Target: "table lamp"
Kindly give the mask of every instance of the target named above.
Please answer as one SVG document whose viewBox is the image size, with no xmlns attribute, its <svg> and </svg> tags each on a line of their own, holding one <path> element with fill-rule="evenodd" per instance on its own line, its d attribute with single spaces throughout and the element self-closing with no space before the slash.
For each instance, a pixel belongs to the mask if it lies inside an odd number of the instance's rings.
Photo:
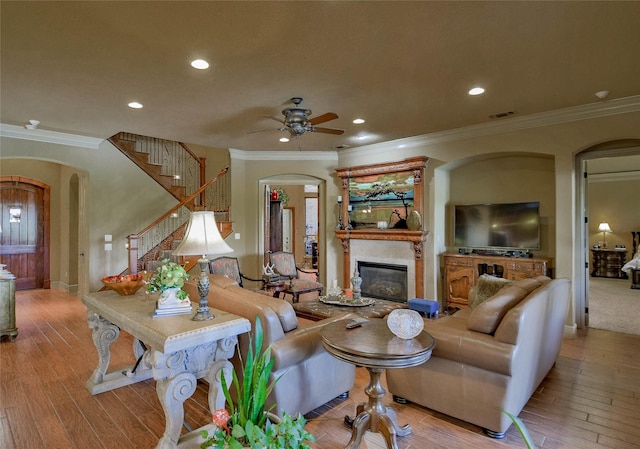
<svg viewBox="0 0 640 449">
<path fill-rule="evenodd" d="M 200 296 L 199 305 L 195 314 L 191 319 L 195 321 L 204 321 L 213 319 L 214 317 L 208 306 L 207 296 L 209 292 L 208 266 L 209 262 L 207 255 L 214 254 L 225 254 L 234 251 L 226 244 L 219 231 L 216 222 L 214 212 L 210 211 L 197 211 L 191 213 L 190 219 L 184 236 L 181 242 L 172 254 L 177 256 L 198 255 L 203 255 L 198 261 L 201 269 L 197 284 L 197 289 Z"/>
<path fill-rule="evenodd" d="M 606 232 L 612 232 L 611 228 L 610 228 L 608 223 L 604 222 L 599 224 L 598 231 L 603 233 L 603 248 L 606 248 Z"/>
</svg>

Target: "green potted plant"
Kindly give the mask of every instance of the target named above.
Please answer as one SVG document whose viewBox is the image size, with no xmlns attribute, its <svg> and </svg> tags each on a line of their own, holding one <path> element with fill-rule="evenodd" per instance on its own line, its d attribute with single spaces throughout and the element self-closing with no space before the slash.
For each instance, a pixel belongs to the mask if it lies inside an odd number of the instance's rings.
<svg viewBox="0 0 640 449">
<path fill-rule="evenodd" d="M 188 296 L 186 292 L 182 288 L 185 282 L 189 277 L 185 268 L 181 265 L 166 258 L 161 261 L 161 265 L 157 268 L 155 274 L 150 280 L 147 289 L 150 293 L 160 292 L 162 298 L 171 294 L 176 296 L 180 301 L 184 301 Z"/>
<path fill-rule="evenodd" d="M 530 435 L 528 430 L 523 421 L 518 417 L 510 413 L 503 409 L 500 410 L 509 417 L 520 434 L 528 449 L 536 449 L 535 445 L 531 436 Z"/>
<path fill-rule="evenodd" d="M 279 378 L 269 383 L 274 361 L 271 357 L 270 347 L 261 352 L 263 340 L 263 332 L 260 318 L 256 317 L 255 332 L 250 342 L 246 359 L 243 366 L 243 376 L 241 384 L 235 371 L 232 372 L 232 382 L 236 392 L 236 403 L 232 399 L 229 387 L 223 373 L 221 380 L 222 388 L 229 409 L 217 409 L 213 414 L 213 421 L 217 428 L 212 434 L 205 430 L 200 433 L 204 441 L 200 448 L 239 449 L 243 448 L 264 449 L 311 449 L 307 442 L 315 442 L 315 437 L 305 430 L 306 421 L 300 413 L 295 419 L 284 412 L 280 418 L 268 412 L 276 405 L 266 408 L 266 400 Z"/>
</svg>

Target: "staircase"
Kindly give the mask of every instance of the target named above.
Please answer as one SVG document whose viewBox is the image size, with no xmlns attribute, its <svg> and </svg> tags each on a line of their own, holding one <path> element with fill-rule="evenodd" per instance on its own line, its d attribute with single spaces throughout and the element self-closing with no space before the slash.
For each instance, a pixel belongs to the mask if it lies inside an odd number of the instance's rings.
<svg viewBox="0 0 640 449">
<path fill-rule="evenodd" d="M 112 144 L 180 202 L 141 231 L 128 237 L 129 258 L 128 267 L 122 274 L 134 274 L 144 269 L 154 270 L 158 260 L 165 258 L 180 243 L 186 228 L 192 210 L 206 210 L 213 211 L 222 236 L 226 237 L 232 233 L 232 225 L 230 221 L 230 180 L 227 167 L 220 171 L 214 179 L 204 183 L 206 165 L 205 158 L 198 157 L 183 143 L 128 133 L 121 132 L 108 139 Z M 188 264 L 187 270 L 196 265 L 197 256 L 183 258 L 179 263 Z"/>
</svg>

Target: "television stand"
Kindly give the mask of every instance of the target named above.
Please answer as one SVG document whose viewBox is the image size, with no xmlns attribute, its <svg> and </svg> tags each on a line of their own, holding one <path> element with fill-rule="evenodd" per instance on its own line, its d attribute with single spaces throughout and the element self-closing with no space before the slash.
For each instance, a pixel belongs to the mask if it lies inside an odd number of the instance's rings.
<svg viewBox="0 0 640 449">
<path fill-rule="evenodd" d="M 551 258 L 528 258 L 508 257 L 496 255 L 477 254 L 444 254 L 444 283 L 445 307 L 453 306 L 463 308 L 469 306 L 469 290 L 477 284 L 478 278 L 483 274 L 488 274 L 511 280 L 516 280 L 536 277 L 542 275 L 551 276 Z"/>
</svg>

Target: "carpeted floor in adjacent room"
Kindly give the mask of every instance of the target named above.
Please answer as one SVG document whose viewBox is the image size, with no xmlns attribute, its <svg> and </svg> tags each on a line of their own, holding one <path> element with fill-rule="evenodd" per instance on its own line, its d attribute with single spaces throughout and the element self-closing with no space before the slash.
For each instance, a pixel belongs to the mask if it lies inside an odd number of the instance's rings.
<svg viewBox="0 0 640 449">
<path fill-rule="evenodd" d="M 589 327 L 599 329 L 631 334 L 640 335 L 640 289 L 630 289 L 631 280 L 589 277 Z"/>
</svg>

